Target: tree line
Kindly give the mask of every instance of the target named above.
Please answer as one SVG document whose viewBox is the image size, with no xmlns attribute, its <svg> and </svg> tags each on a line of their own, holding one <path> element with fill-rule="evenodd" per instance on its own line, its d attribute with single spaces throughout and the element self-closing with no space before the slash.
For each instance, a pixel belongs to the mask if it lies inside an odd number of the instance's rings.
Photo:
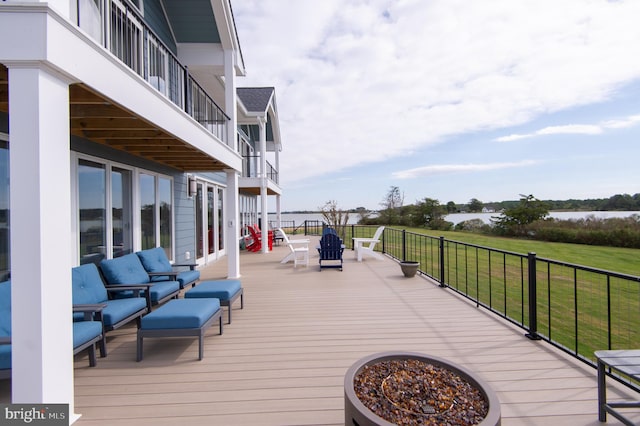
<svg viewBox="0 0 640 426">
<path fill-rule="evenodd" d="M 616 210 L 629 211 L 640 210 L 640 194 L 631 195 L 619 194 L 606 199 L 549 201 L 540 200 L 532 195 L 520 195 L 520 200 L 495 203 L 484 203 L 474 198 L 463 206 L 450 202 L 444 205 L 435 199 L 425 198 L 410 205 L 404 205 L 404 196 L 398 187 L 392 186 L 380 204 L 382 208 L 374 215 L 363 209 L 356 209 L 360 224 L 417 227 L 444 231 L 454 229 L 453 224 L 443 219 L 447 214 L 461 211 L 470 212 L 481 212 L 485 207 L 496 213 L 489 225 L 479 219 L 470 220 L 456 224 L 455 230 L 559 242 L 640 248 L 640 216 L 634 215 L 628 218 L 600 219 L 593 217 L 577 220 L 561 220 L 548 217 L 550 210 L 579 210 L 594 211 Z"/>
</svg>

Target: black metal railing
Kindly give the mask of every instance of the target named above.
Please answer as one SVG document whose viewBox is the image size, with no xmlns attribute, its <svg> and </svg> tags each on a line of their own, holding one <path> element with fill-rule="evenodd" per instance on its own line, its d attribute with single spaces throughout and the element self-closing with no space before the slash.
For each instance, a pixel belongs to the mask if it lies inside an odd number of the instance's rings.
<svg viewBox="0 0 640 426">
<path fill-rule="evenodd" d="M 242 177 L 246 177 L 255 178 L 260 177 L 259 169 L 260 155 L 247 155 L 243 157 L 243 164 Z M 277 169 L 266 160 L 266 170 L 265 174 L 268 179 L 276 183 L 279 183 L 279 173 Z"/>
<path fill-rule="evenodd" d="M 542 258 L 533 253 L 522 254 L 438 238 L 387 227 L 375 249 L 399 261 L 410 260 L 420 262 L 419 272 L 437 281 L 441 286 L 454 291 L 525 330 L 525 335 L 533 339 L 542 339 L 590 365 L 595 366 L 594 350 L 640 348 L 640 277 Z M 351 237 L 371 237 L 378 226 L 347 225 L 338 231 L 348 245 Z"/>
<path fill-rule="evenodd" d="M 189 74 L 187 68 L 182 65 L 166 45 L 145 22 L 137 10 L 124 1 L 118 0 L 101 0 L 95 1 L 77 0 L 77 25 L 83 29 L 130 68 L 147 81 L 152 86 L 197 121 L 222 142 L 230 146 L 233 140 L 229 138 L 227 127 L 229 117 Z"/>
</svg>

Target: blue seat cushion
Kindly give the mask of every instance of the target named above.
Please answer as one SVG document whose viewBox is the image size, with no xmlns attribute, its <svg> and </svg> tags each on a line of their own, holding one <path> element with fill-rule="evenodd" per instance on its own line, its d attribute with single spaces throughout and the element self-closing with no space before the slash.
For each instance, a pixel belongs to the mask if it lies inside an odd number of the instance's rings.
<svg viewBox="0 0 640 426">
<path fill-rule="evenodd" d="M 12 345 L 9 344 L 5 345 L 0 345 L 0 370 L 9 369 L 11 368 L 11 346 Z"/>
<path fill-rule="evenodd" d="M 198 328 L 202 327 L 206 321 L 212 317 L 220 308 L 220 304 L 218 299 L 201 299 L 179 299 L 171 300 L 164 305 L 142 318 L 141 329 L 175 329 Z"/>
<path fill-rule="evenodd" d="M 179 290 L 180 286 L 178 281 L 164 281 L 155 283 L 149 290 L 152 303 L 157 303 L 165 297 Z"/>
<path fill-rule="evenodd" d="M 189 270 L 187 271 L 181 271 L 177 276 L 177 280 L 180 282 L 181 288 L 184 288 L 187 284 L 195 282 L 199 280 L 200 278 L 200 271 L 194 270 Z"/>
<path fill-rule="evenodd" d="M 102 260 L 100 266 L 104 276 L 109 284 L 131 284 L 129 285 L 149 283 L 150 279 L 139 258 L 135 253 L 130 253 L 130 254 L 116 258 Z"/>
<path fill-rule="evenodd" d="M 200 283 L 195 287 L 186 292 L 184 298 L 217 298 L 225 301 L 231 299 L 241 288 L 241 284 L 240 280 L 234 279 L 226 279 L 224 280 L 220 280 L 204 281 Z"/>
<path fill-rule="evenodd" d="M 72 268 L 72 298 L 73 304 L 96 304 L 104 302 L 108 299 L 107 293 L 99 271 L 94 263 L 87 264 Z"/>
<path fill-rule="evenodd" d="M 11 337 L 11 285 L 10 281 L 5 281 L 0 283 L 0 336 L 5 337 Z M 11 369 L 11 344 L 2 344 L 0 347 L 0 369 Z"/>
<path fill-rule="evenodd" d="M 5 281 L 0 283 L 0 336 L 11 336 L 11 281 Z"/>
<path fill-rule="evenodd" d="M 102 314 L 105 326 L 110 327 L 114 325 L 133 314 L 145 308 L 146 308 L 146 300 L 142 297 L 132 297 L 134 298 L 117 299 L 111 300 L 107 302 L 107 306 L 103 309 Z"/>
<path fill-rule="evenodd" d="M 76 348 L 84 344 L 101 335 L 103 331 L 102 328 L 102 323 L 95 321 L 82 321 L 78 322 L 73 322 L 73 347 Z"/>
</svg>

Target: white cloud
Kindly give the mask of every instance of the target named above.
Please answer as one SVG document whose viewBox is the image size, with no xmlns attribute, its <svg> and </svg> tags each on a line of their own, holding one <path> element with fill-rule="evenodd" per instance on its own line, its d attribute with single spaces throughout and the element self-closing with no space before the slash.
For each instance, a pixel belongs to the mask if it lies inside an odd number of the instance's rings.
<svg viewBox="0 0 640 426">
<path fill-rule="evenodd" d="M 621 128 L 626 128 L 634 126 L 640 123 L 640 115 L 634 115 L 624 119 L 614 120 L 610 120 L 603 123 L 603 127 L 606 128 L 616 129 Z"/>
<path fill-rule="evenodd" d="M 493 0 L 489 3 L 458 0 L 321 0 L 232 0 L 235 16 L 248 74 L 240 86 L 275 85 L 283 140 L 281 168 L 283 180 L 289 182 L 342 170 L 356 165 L 400 157 L 411 151 L 446 140 L 450 136 L 522 124 L 539 115 L 606 100 L 625 84 L 640 78 L 640 55 L 633 54 L 640 39 L 640 1 L 542 0 L 534 2 L 522 0 Z M 559 126 L 545 131 L 565 132 L 580 130 Z M 505 141 L 531 136 L 510 135 Z M 630 125 L 622 121 L 607 126 Z M 595 127 L 585 127 L 582 131 L 594 131 Z"/>
<path fill-rule="evenodd" d="M 394 172 L 392 177 L 399 179 L 410 179 L 433 175 L 456 173 L 475 172 L 481 172 L 513 168 L 518 168 L 530 166 L 535 164 L 538 162 L 531 160 L 526 160 L 518 162 L 490 163 L 484 164 L 460 164 L 438 165 L 432 165 Z"/>
<path fill-rule="evenodd" d="M 525 134 L 514 134 L 496 138 L 495 141 L 502 142 L 510 142 L 522 139 L 531 138 L 538 136 L 562 134 L 571 134 L 598 135 L 604 133 L 605 130 L 610 129 L 628 128 L 640 124 L 640 115 L 633 115 L 623 119 L 609 120 L 596 125 L 588 124 L 577 124 L 546 127 L 531 133 Z"/>
</svg>

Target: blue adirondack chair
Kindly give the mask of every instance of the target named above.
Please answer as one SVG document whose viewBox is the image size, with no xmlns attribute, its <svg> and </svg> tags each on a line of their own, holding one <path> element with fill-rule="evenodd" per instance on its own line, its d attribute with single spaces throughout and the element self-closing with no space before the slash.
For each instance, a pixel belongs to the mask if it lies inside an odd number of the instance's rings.
<svg viewBox="0 0 640 426">
<path fill-rule="evenodd" d="M 318 247 L 320 268 L 321 272 L 323 268 L 338 268 L 341 272 L 343 269 L 343 256 L 344 246 L 341 239 L 336 234 L 328 233 L 321 237 L 319 249 Z"/>
</svg>

